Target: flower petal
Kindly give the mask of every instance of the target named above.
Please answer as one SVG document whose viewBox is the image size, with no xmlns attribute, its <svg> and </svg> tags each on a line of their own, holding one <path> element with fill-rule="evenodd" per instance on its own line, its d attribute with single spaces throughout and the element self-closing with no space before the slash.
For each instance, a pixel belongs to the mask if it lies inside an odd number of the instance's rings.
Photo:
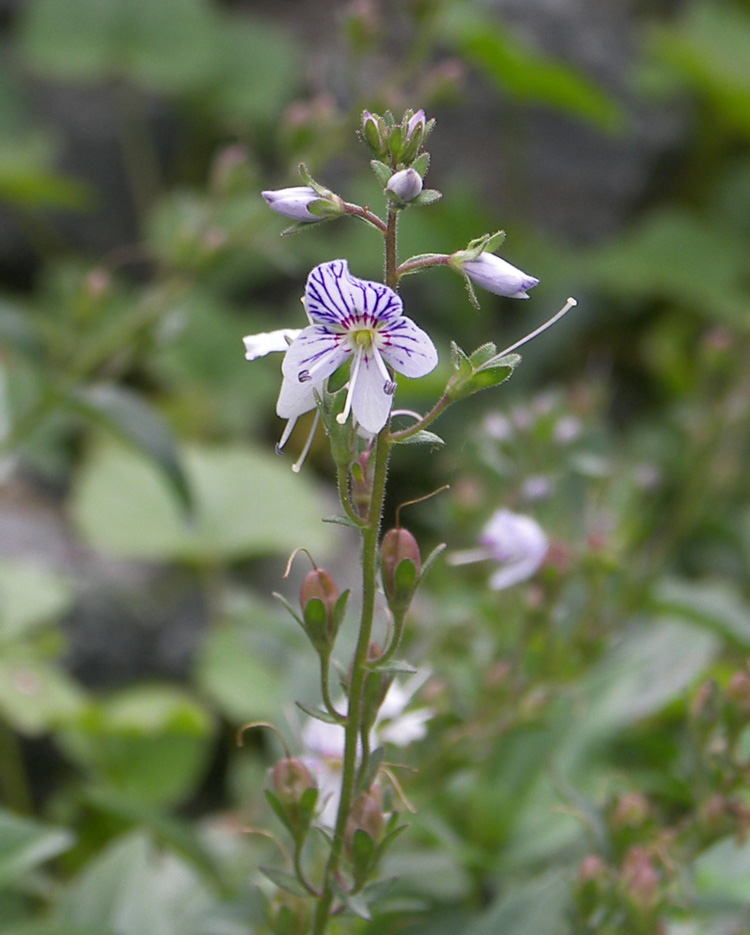
<svg viewBox="0 0 750 935">
<path fill-rule="evenodd" d="M 389 321 L 402 315 L 403 305 L 398 295 L 384 284 L 359 279 L 349 274 L 347 260 L 334 260 L 315 267 L 308 276 L 305 293 L 305 308 L 312 321 L 332 327 L 346 329 L 359 319 L 358 324 L 366 326 L 379 321 Z"/>
<path fill-rule="evenodd" d="M 398 372 L 412 378 L 421 377 L 432 371 L 438 362 L 437 350 L 428 335 L 409 318 L 402 316 L 380 334 L 387 339 L 381 351 L 384 360 Z"/>
<path fill-rule="evenodd" d="M 288 377 L 284 376 L 276 407 L 277 415 L 283 419 L 292 420 L 315 408 L 314 383 L 300 383 L 296 377 Z"/>
<path fill-rule="evenodd" d="M 282 365 L 284 377 L 304 384 L 310 382 L 316 385 L 336 370 L 347 358 L 351 352 L 341 333 L 331 332 L 321 325 L 312 325 L 302 330 L 286 353 Z M 306 381 L 304 377 L 306 373 L 309 375 Z M 299 376 L 303 375 L 302 381 Z"/>
<path fill-rule="evenodd" d="M 386 382 L 373 354 L 362 354 L 361 360 L 355 383 L 352 389 L 352 410 L 356 420 L 366 432 L 376 434 L 382 429 L 388 418 L 393 400 L 393 393 L 386 392 Z"/>
<path fill-rule="evenodd" d="M 282 329 L 274 331 L 261 333 L 245 336 L 243 340 L 245 347 L 245 356 L 247 360 L 254 360 L 273 352 L 282 352 L 287 351 L 290 345 L 301 333 L 300 329 Z"/>
</svg>

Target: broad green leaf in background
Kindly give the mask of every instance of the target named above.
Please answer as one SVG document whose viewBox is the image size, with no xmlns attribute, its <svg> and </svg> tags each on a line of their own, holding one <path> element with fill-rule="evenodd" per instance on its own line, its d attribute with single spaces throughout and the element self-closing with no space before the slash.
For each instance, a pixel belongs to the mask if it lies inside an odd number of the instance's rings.
<svg viewBox="0 0 750 935">
<path fill-rule="evenodd" d="M 539 935 L 552 935 L 560 930 L 570 898 L 570 881 L 568 872 L 564 870 L 553 870 L 538 878 L 518 884 L 510 883 L 504 887 L 499 897 L 477 921 L 464 930 L 463 935 Z"/>
<path fill-rule="evenodd" d="M 115 792 L 128 802 L 156 805 L 178 802 L 190 794 L 201 777 L 211 751 L 213 725 L 209 714 L 182 690 L 166 685 L 134 686 L 116 693 L 85 711 L 76 723 L 60 735 L 61 744 L 72 758 L 87 769 L 93 782 Z"/>
<path fill-rule="evenodd" d="M 176 440 L 166 423 L 154 408 L 141 397 L 125 387 L 113 384 L 93 384 L 81 387 L 69 397 L 70 404 L 87 417 L 103 426 L 121 440 L 130 444 L 153 461 L 163 472 L 183 506 L 190 507 L 190 489 L 180 460 Z"/>
<path fill-rule="evenodd" d="M 228 622 L 214 629 L 208 636 L 199 661 L 197 673 L 198 684 L 226 716 L 236 723 L 240 723 L 263 718 L 275 718 L 288 698 L 289 686 L 280 676 L 278 669 L 272 666 L 267 658 L 259 654 L 244 628 L 235 622 Z"/>
<path fill-rule="evenodd" d="M 746 6 L 702 2 L 694 2 L 687 5 L 682 20 L 677 26 L 654 28 L 651 39 L 652 50 L 657 60 L 667 64 L 672 72 L 681 75 L 710 100 L 716 112 L 733 128 L 750 135 L 750 34 L 750 16 Z"/>
<path fill-rule="evenodd" d="M 319 521 L 325 510 L 320 491 L 305 475 L 295 475 L 288 468 L 288 461 L 247 446 L 194 446 L 187 448 L 183 458 L 194 507 L 189 517 L 182 511 L 162 473 L 152 464 L 122 446 L 99 446 L 93 450 L 81 470 L 71 503 L 72 517 L 86 540 L 97 548 L 125 557 L 210 562 L 287 553 L 301 545 L 323 552 L 330 542 L 328 529 Z"/>
<path fill-rule="evenodd" d="M 581 273 L 585 281 L 618 297 L 633 297 L 650 301 L 657 298 L 691 310 L 702 319 L 730 324 L 743 321 L 747 310 L 747 300 L 743 285 L 747 267 L 747 245 L 722 223 L 703 221 L 685 209 L 663 208 L 649 214 L 627 233 L 587 255 Z"/>
<path fill-rule="evenodd" d="M 74 844 L 74 835 L 66 829 L 53 827 L 0 809 L 0 889 L 21 879 L 32 870 L 69 849 Z"/>
<path fill-rule="evenodd" d="M 5 650 L 0 661 L 0 713 L 15 729 L 24 734 L 37 735 L 62 726 L 77 718 L 85 703 L 85 696 L 82 690 L 57 666 L 32 654 L 30 650 L 23 648 Z"/>
<path fill-rule="evenodd" d="M 671 579 L 661 583 L 656 590 L 654 599 L 655 605 L 661 612 L 672 613 L 714 632 L 730 643 L 734 644 L 746 651 L 750 651 L 750 609 L 737 590 L 723 582 L 702 581 L 698 583 L 676 579 Z"/>
<path fill-rule="evenodd" d="M 148 836 L 142 833 L 133 833 L 115 841 L 75 879 L 61 897 L 56 915 L 60 925 L 77 926 L 104 932 L 114 931 L 119 935 L 247 935 L 247 926 L 241 916 L 234 919 L 223 913 L 219 902 L 207 885 L 189 865 L 172 853 L 157 849 Z"/>
<path fill-rule="evenodd" d="M 0 562 L 0 643 L 23 637 L 32 630 L 60 617 L 69 608 L 72 598 L 70 586 L 60 575 L 29 561 L 6 561 Z"/>
<path fill-rule="evenodd" d="M 442 32 L 446 41 L 457 47 L 465 58 L 485 72 L 501 90 L 508 92 L 520 100 L 543 104 L 589 121 L 604 129 L 613 130 L 620 128 L 623 120 L 623 113 L 618 103 L 598 86 L 595 81 L 586 77 L 573 67 L 547 58 L 525 47 L 495 20 L 479 14 L 476 7 L 465 5 L 454 5 L 442 23 Z"/>
</svg>

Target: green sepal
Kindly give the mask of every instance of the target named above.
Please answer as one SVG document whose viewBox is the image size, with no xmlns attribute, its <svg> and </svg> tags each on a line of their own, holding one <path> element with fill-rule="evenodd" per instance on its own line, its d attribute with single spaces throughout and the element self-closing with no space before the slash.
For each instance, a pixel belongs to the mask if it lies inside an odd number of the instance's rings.
<svg viewBox="0 0 750 935">
<path fill-rule="evenodd" d="M 445 392 L 451 402 L 456 402 L 484 389 L 498 385 L 509 377 L 521 359 L 519 355 L 511 354 L 499 357 L 492 352 L 491 345 L 482 345 L 469 357 L 453 342 L 451 350 L 455 372 L 448 382 Z"/>
<path fill-rule="evenodd" d="M 368 832 L 361 828 L 357 828 L 354 832 L 351 839 L 351 853 L 352 871 L 356 888 L 363 886 L 374 867 L 378 849 L 374 840 Z"/>
<path fill-rule="evenodd" d="M 338 422 L 336 416 L 344 411 L 348 389 L 343 386 L 335 392 L 325 391 L 325 395 L 322 399 L 319 393 L 315 393 L 316 403 L 321 414 L 330 443 L 331 455 L 335 464 L 341 468 L 348 468 L 354 459 L 355 443 L 356 435 L 353 424 L 353 420 L 349 418 L 342 424 Z"/>
<path fill-rule="evenodd" d="M 330 197 L 333 193 L 327 188 L 316 181 L 311 175 L 305 163 L 299 163 L 299 173 L 303 180 L 319 195 L 324 199 Z"/>
<path fill-rule="evenodd" d="M 340 206 L 334 200 L 338 197 L 331 193 L 331 197 L 313 200 L 307 206 L 307 210 L 312 214 L 322 220 L 331 219 L 342 216 L 344 212 Z"/>
<path fill-rule="evenodd" d="M 428 444 L 436 446 L 441 446 L 445 444 L 444 440 L 435 433 L 425 430 L 420 431 L 406 438 L 394 440 L 396 444 Z"/>
<path fill-rule="evenodd" d="M 424 562 L 423 561 L 420 579 L 423 579 L 428 571 L 442 552 L 446 549 L 447 545 L 446 543 L 441 543 L 433 549 Z"/>
<path fill-rule="evenodd" d="M 350 588 L 340 594 L 334 606 L 332 614 L 333 632 L 334 639 L 345 617 L 350 593 Z"/>
<path fill-rule="evenodd" d="M 334 879 L 333 888 L 337 897 L 353 914 L 366 921 L 373 921 L 367 904 L 361 895 L 355 894 L 348 892 L 339 884 Z"/>
<path fill-rule="evenodd" d="M 310 895 L 302 883 L 292 874 L 280 869 L 270 867 L 260 866 L 258 869 L 279 888 L 296 896 L 308 897 Z"/>
<path fill-rule="evenodd" d="M 435 203 L 442 198 L 442 193 L 435 189 L 423 189 L 417 196 L 407 203 L 407 207 L 415 206 L 424 207 Z"/>
<path fill-rule="evenodd" d="M 403 143 L 403 134 L 401 126 L 394 125 L 390 132 L 389 141 L 389 148 L 394 162 L 398 163 L 401 158 L 401 154 Z"/>
<path fill-rule="evenodd" d="M 379 862 L 385 851 L 395 840 L 398 836 L 410 826 L 407 824 L 396 825 L 399 819 L 398 813 L 394 813 L 391 817 L 384 837 L 378 847 L 376 858 L 376 862 Z M 392 830 L 388 830 L 393 825 Z"/>
<path fill-rule="evenodd" d="M 384 188 L 393 174 L 393 170 L 386 164 L 378 160 L 372 159 L 370 163 L 372 170 L 381 186 Z"/>
<path fill-rule="evenodd" d="M 290 603 L 284 596 L 277 592 L 272 592 L 272 596 L 283 605 L 297 623 L 306 631 L 306 625 L 302 618 L 299 616 Z"/>
<path fill-rule="evenodd" d="M 471 365 L 476 368 L 480 368 L 497 355 L 497 349 L 495 343 L 488 342 L 475 350 L 468 359 Z"/>
<path fill-rule="evenodd" d="M 399 562 L 394 571 L 393 578 L 393 587 L 395 602 L 399 603 L 403 601 L 410 603 L 418 585 L 419 581 L 419 576 L 416 565 L 412 559 L 404 558 Z"/>
<path fill-rule="evenodd" d="M 281 231 L 281 236 L 288 236 L 300 233 L 314 229 L 318 224 L 332 219 L 333 218 L 321 218 L 319 222 L 297 222 Z"/>
<path fill-rule="evenodd" d="M 424 152 L 414 160 L 411 167 L 415 169 L 423 179 L 426 176 L 430 162 L 430 153 Z"/>
<path fill-rule="evenodd" d="M 326 607 L 322 599 L 312 596 L 305 604 L 303 608 L 303 614 L 306 632 L 314 648 L 319 652 L 328 652 L 331 643 L 331 639 L 328 630 L 328 615 Z"/>
<path fill-rule="evenodd" d="M 361 793 L 369 790 L 375 781 L 378 772 L 385 755 L 385 749 L 382 747 L 376 747 L 370 754 L 367 765 L 366 771 L 358 778 L 357 787 L 357 793 Z"/>
<path fill-rule="evenodd" d="M 328 712 L 321 709 L 310 706 L 296 700 L 295 705 L 306 714 L 313 718 L 329 724 L 341 724 L 340 720 L 335 717 Z"/>
</svg>

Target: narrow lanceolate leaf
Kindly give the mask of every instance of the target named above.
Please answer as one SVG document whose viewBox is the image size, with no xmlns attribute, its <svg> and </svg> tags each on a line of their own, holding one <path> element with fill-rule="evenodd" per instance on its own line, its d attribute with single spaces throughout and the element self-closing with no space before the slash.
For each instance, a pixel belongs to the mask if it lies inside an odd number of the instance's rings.
<svg viewBox="0 0 750 935">
<path fill-rule="evenodd" d="M 334 882 L 334 890 L 336 895 L 353 914 L 367 921 L 371 921 L 372 917 L 365 899 L 359 894 L 353 894 L 348 892 Z"/>
<path fill-rule="evenodd" d="M 263 866 L 259 866 L 259 870 L 278 887 L 294 895 L 305 897 L 310 895 L 302 883 L 293 875 L 281 869 Z"/>
<path fill-rule="evenodd" d="M 326 711 L 321 709 L 309 706 L 301 702 L 297 701 L 294 703 L 306 714 L 311 717 L 326 723 L 335 724 L 339 724 L 338 720 Z"/>
<path fill-rule="evenodd" d="M 67 401 L 70 406 L 144 454 L 163 471 L 183 507 L 190 509 L 191 497 L 188 481 L 181 462 L 175 438 L 158 412 L 134 393 L 124 387 L 101 383 L 81 387 L 68 397 Z"/>
<path fill-rule="evenodd" d="M 448 545 L 445 543 L 441 543 L 432 551 L 422 564 L 422 569 L 420 579 L 423 579 L 438 557 L 445 549 Z"/>
<path fill-rule="evenodd" d="M 441 446 L 445 444 L 443 439 L 435 433 L 425 430 L 421 430 L 413 435 L 403 439 L 397 439 L 396 444 L 427 444 L 437 446 Z"/>
</svg>

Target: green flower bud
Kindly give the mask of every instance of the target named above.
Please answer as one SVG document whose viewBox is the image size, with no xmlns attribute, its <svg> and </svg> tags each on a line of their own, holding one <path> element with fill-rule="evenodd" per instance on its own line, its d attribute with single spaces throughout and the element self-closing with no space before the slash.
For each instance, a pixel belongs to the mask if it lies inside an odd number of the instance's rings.
<svg viewBox="0 0 750 935">
<path fill-rule="evenodd" d="M 361 794 L 354 801 L 346 823 L 345 840 L 348 854 L 351 858 L 353 854 L 355 832 L 363 830 L 376 845 L 382 839 L 385 828 L 385 820 L 382 808 L 382 796 L 378 787 L 373 785 L 368 791 Z"/>
</svg>

